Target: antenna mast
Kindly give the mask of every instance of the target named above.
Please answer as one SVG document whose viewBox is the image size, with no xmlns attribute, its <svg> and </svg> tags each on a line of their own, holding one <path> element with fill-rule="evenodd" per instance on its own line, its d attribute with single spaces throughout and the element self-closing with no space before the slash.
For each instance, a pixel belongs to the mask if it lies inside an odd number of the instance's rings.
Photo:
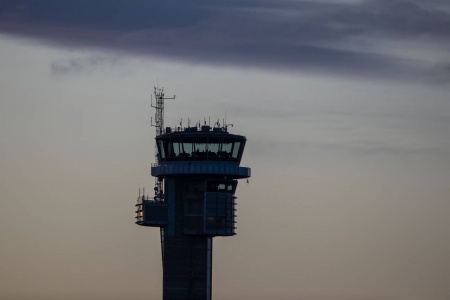
<svg viewBox="0 0 450 300">
<path fill-rule="evenodd" d="M 155 125 L 152 121 L 150 125 L 156 127 L 156 136 L 162 135 L 164 127 L 164 100 L 169 99 L 175 99 L 175 94 L 173 97 L 169 98 L 164 97 L 164 88 L 154 87 L 154 92 L 156 104 L 154 106 L 151 101 L 151 107 L 155 108 Z M 158 201 L 164 201 L 163 192 L 163 182 L 157 178 L 155 178 L 155 185 L 154 192 L 155 190 L 155 195 L 154 199 Z M 156 142 L 155 145 L 155 163 L 159 165 L 160 159 L 159 160 L 158 149 Z"/>
<path fill-rule="evenodd" d="M 154 87 L 154 92 L 156 104 L 155 105 L 151 104 L 151 107 L 155 108 L 155 124 L 152 124 L 152 126 L 156 127 L 156 136 L 161 135 L 162 135 L 164 126 L 164 100 L 169 99 L 175 99 L 175 94 L 173 97 L 169 98 L 164 97 L 164 88 Z"/>
</svg>

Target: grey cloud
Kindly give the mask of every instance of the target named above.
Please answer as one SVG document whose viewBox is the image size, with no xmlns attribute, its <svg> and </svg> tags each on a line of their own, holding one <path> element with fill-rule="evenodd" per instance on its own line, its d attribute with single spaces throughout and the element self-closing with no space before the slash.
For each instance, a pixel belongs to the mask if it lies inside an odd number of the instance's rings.
<svg viewBox="0 0 450 300">
<path fill-rule="evenodd" d="M 336 74 L 411 79 L 433 82 L 447 82 L 450 75 L 447 62 L 426 62 L 386 51 L 379 53 L 372 47 L 376 41 L 399 41 L 428 43 L 441 52 L 449 49 L 450 6 L 442 1 L 370 0 L 357 3 L 334 3 L 303 1 L 232 1 L 226 2 L 210 1 L 168 2 L 136 0 L 132 1 L 109 1 L 105 0 L 87 1 L 14 0 L 0 3 L 0 32 L 34 37 L 61 45 L 75 47 L 99 47 L 148 55 L 159 55 L 173 59 L 212 64 L 226 64 L 262 68 L 279 68 L 295 71 L 315 71 Z"/>
<path fill-rule="evenodd" d="M 74 58 L 59 60 L 57 60 L 51 63 L 51 70 L 52 74 L 59 75 L 63 75 L 69 73 L 74 73 L 87 72 L 92 71 L 95 67 L 104 65 L 108 65 L 116 63 L 118 59 L 117 57 L 112 57 L 100 55 L 92 56 L 84 58 Z"/>
</svg>

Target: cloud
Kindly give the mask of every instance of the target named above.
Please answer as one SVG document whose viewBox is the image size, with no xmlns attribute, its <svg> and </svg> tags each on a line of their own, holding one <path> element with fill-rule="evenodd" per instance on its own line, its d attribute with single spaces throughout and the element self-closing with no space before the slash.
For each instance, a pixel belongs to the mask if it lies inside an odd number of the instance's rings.
<svg viewBox="0 0 450 300">
<path fill-rule="evenodd" d="M 120 0 L 112 1 L 104 0 L 88 1 L 13 0 L 0 3 L 0 32 L 32 37 L 60 45 L 72 47 L 97 47 L 146 55 L 156 55 L 188 62 L 262 68 L 276 68 L 294 71 L 309 71 L 356 76 L 382 77 L 445 83 L 450 78 L 449 61 L 436 60 L 437 55 L 449 51 L 450 5 L 440 0 L 425 1 L 408 0 L 371 0 L 354 2 L 288 1 L 198 1 L 168 1 Z M 409 48 L 408 57 L 400 51 L 406 44 Z"/>
<path fill-rule="evenodd" d="M 113 65 L 117 63 L 118 59 L 117 57 L 111 57 L 103 55 L 94 55 L 96 56 L 82 57 L 56 60 L 51 63 L 51 70 L 52 74 L 57 75 L 63 75 L 69 73 L 81 73 L 93 71 L 96 67 L 106 65 Z"/>
</svg>

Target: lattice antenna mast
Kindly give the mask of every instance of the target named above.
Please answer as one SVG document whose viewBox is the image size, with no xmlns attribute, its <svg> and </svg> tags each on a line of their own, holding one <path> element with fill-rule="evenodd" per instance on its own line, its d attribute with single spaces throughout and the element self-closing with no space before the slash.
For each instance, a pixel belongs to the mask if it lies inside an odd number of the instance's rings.
<svg viewBox="0 0 450 300">
<path fill-rule="evenodd" d="M 151 126 L 154 126 L 156 129 L 156 136 L 162 135 L 164 127 L 164 100 L 171 99 L 175 99 L 175 95 L 169 99 L 164 96 L 164 88 L 154 87 L 154 92 L 156 104 L 153 106 L 153 98 L 151 102 L 151 107 L 155 108 L 155 125 L 151 119 Z M 155 177 L 155 188 L 154 186 L 155 195 L 154 199 L 158 201 L 164 201 L 163 188 L 163 181 Z M 155 142 L 155 163 L 159 165 L 160 160 L 159 158 L 157 145 Z"/>
<path fill-rule="evenodd" d="M 164 100 L 171 99 L 175 99 L 175 94 L 174 96 L 169 98 L 165 96 L 164 92 L 164 88 L 154 87 L 154 92 L 156 104 L 155 105 L 151 104 L 151 107 L 155 108 L 155 123 L 154 125 L 152 121 L 152 126 L 156 127 L 156 136 L 162 135 L 164 127 Z"/>
</svg>

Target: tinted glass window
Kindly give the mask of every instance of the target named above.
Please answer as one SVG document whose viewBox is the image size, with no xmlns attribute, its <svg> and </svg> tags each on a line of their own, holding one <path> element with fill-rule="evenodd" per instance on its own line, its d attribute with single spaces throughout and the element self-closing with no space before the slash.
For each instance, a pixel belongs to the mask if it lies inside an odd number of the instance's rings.
<svg viewBox="0 0 450 300">
<path fill-rule="evenodd" d="M 220 160 L 225 161 L 234 161 L 238 160 L 243 146 L 243 142 L 233 138 L 226 138 L 214 136 L 212 137 L 203 137 L 188 137 L 184 138 L 176 137 L 171 139 L 159 140 L 158 143 L 158 148 L 161 160 L 209 160 L 216 161 Z"/>
<path fill-rule="evenodd" d="M 222 159 L 226 160 L 230 158 L 231 157 L 231 153 L 233 144 L 233 142 L 228 140 L 225 140 L 222 144 L 221 155 Z"/>
<path fill-rule="evenodd" d="M 190 157 L 188 156 L 192 155 L 193 151 L 193 144 L 194 143 L 190 142 L 183 141 L 183 149 L 185 156 L 186 156 Z"/>
<path fill-rule="evenodd" d="M 195 147 L 194 153 L 193 153 L 196 158 L 202 159 L 206 159 L 207 155 L 207 144 L 205 143 L 199 142 L 195 142 L 194 149 Z"/>
<path fill-rule="evenodd" d="M 160 157 L 164 159 L 166 155 L 165 154 L 164 145 L 162 141 L 161 140 L 159 141 L 158 142 Z"/>
<path fill-rule="evenodd" d="M 220 142 L 211 142 L 208 144 L 208 148 L 209 152 L 211 152 L 218 153 L 218 152 L 220 148 Z"/>
<path fill-rule="evenodd" d="M 221 139 L 219 138 L 209 138 L 207 147 L 208 149 L 208 160 L 219 160 L 220 156 L 219 153 L 221 145 Z"/>
<path fill-rule="evenodd" d="M 238 158 L 239 151 L 241 142 L 237 141 L 234 144 L 233 150 L 232 157 L 236 159 L 237 158 Z"/>
<path fill-rule="evenodd" d="M 237 183 L 235 180 L 230 180 L 226 181 L 220 180 L 221 181 L 216 181 L 210 180 L 212 181 L 208 181 L 207 187 L 207 191 L 210 192 L 230 193 L 234 193 Z"/>
<path fill-rule="evenodd" d="M 181 151 L 181 143 L 179 142 L 173 142 L 173 146 L 174 154 L 176 157 L 180 155 Z"/>
<path fill-rule="evenodd" d="M 174 154 L 173 153 L 173 146 L 171 142 L 166 141 L 167 148 L 166 151 L 167 149 L 166 155 L 167 157 L 172 158 Z"/>
</svg>

